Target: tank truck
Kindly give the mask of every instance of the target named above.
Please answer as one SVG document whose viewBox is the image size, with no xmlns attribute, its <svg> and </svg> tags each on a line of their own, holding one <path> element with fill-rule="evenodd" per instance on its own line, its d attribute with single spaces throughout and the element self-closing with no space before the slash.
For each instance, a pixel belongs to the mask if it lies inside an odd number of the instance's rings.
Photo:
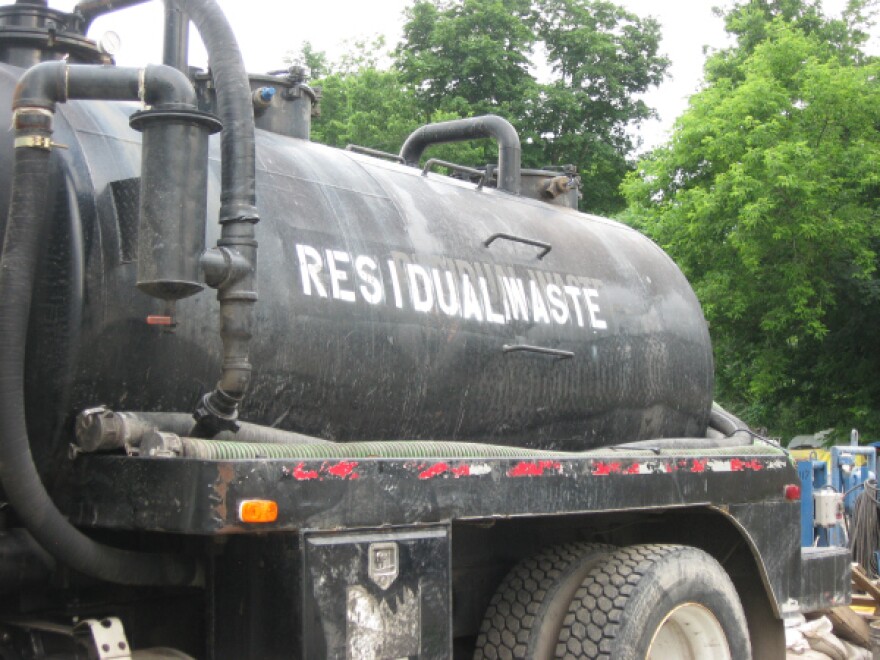
<svg viewBox="0 0 880 660">
<path fill-rule="evenodd" d="M 850 588 L 847 550 L 800 548 L 799 476 L 786 452 L 713 403 L 713 363 L 708 327 L 688 281 L 662 250 L 634 229 L 577 210 L 577 180 L 572 170 L 523 170 L 519 137 L 506 119 L 484 116 L 422 126 L 393 154 L 322 146 L 308 140 L 316 93 L 300 70 L 248 76 L 231 26 L 213 0 L 168 0 L 162 63 L 124 68 L 86 35 L 94 18 L 140 3 L 132 0 L 83 0 L 70 14 L 36 0 L 0 7 L 0 125 L 0 208 L 0 659 L 60 658 L 731 658 L 783 658 L 785 616 L 847 603 Z M 499 159 L 483 169 L 429 158 L 438 144 L 471 139 L 495 140 Z M 210 70 L 190 69 L 186 56 L 190 25 L 208 50 Z"/>
</svg>

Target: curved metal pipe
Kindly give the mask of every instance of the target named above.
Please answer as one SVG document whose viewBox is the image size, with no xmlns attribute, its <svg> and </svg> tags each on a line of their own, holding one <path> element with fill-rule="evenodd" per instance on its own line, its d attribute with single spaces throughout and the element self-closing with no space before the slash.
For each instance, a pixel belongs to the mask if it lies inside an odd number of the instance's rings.
<svg viewBox="0 0 880 660">
<path fill-rule="evenodd" d="M 102 15 L 147 2 L 149 0 L 86 0 L 77 4 L 74 9 L 73 14 L 81 17 L 83 34 L 87 31 L 92 22 L 97 18 Z"/>
<path fill-rule="evenodd" d="M 419 128 L 408 137 L 401 148 L 400 155 L 408 165 L 417 166 L 426 147 L 436 144 L 484 138 L 494 138 L 499 144 L 498 173 L 498 189 L 519 195 L 521 186 L 521 147 L 520 140 L 515 128 L 505 118 L 495 115 L 484 116 L 454 120 L 426 125 Z"/>
<path fill-rule="evenodd" d="M 149 105 L 167 108 L 182 107 L 196 109 L 197 100 L 195 92 L 188 78 L 175 68 L 159 65 L 148 65 L 143 68 L 71 64 L 61 61 L 50 61 L 34 65 L 22 75 L 14 92 L 13 109 L 32 108 L 41 108 L 54 112 L 56 104 L 72 99 L 107 100 L 139 100 Z"/>
</svg>

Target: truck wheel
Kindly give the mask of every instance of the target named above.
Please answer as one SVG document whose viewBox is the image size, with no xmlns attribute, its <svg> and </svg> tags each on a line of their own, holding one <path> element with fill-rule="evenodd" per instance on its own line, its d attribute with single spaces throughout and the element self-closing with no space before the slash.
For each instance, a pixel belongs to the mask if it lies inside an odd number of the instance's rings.
<svg viewBox="0 0 880 660">
<path fill-rule="evenodd" d="M 568 543 L 549 548 L 534 556 L 523 560 L 510 571 L 501 583 L 493 596 L 482 623 L 476 645 L 474 660 L 509 660 L 514 658 L 551 659 L 557 643 L 560 628 L 574 594 L 590 569 L 616 548 L 610 545 L 587 543 Z"/>
<path fill-rule="evenodd" d="M 555 657 L 568 659 L 637 660 L 750 660 L 751 652 L 745 616 L 734 587 L 726 573 L 714 558 L 696 548 L 673 545 L 638 545 L 619 549 L 590 571 L 575 594 L 562 626 Z"/>
</svg>

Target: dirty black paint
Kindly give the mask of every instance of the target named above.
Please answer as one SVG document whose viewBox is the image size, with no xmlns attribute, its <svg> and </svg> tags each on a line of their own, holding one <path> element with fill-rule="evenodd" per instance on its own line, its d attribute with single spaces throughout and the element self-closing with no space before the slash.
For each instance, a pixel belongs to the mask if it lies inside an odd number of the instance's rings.
<svg viewBox="0 0 880 660">
<path fill-rule="evenodd" d="M 260 264 L 259 295 L 252 360 L 255 369 L 241 418 L 342 441 L 378 439 L 457 439 L 555 449 L 577 450 L 646 438 L 702 435 L 712 399 L 712 364 L 708 333 L 697 300 L 677 267 L 647 238 L 618 223 L 435 175 L 423 177 L 413 168 L 259 131 L 257 145 Z M 64 396 L 45 396 L 37 385 L 28 394 L 35 440 L 44 471 L 55 469 L 47 455 L 67 445 L 58 430 L 76 411 L 100 403 L 118 409 L 189 411 L 218 374 L 220 351 L 214 292 L 206 291 L 178 303 L 173 334 L 146 324 L 147 316 L 167 314 L 162 304 L 137 291 L 133 205 L 120 191 L 140 175 L 140 136 L 127 125 L 132 105 L 73 101 L 58 108 L 56 139 L 70 147 L 56 152 L 59 191 L 71 202 L 56 207 L 54 244 L 66 245 L 65 251 L 52 250 L 40 272 L 47 289 L 35 303 L 32 327 L 60 329 L 35 333 L 30 342 L 30 373 L 52 373 L 65 388 Z M 219 169 L 216 139 L 212 141 L 206 246 L 216 242 Z M 308 294 L 297 250 L 306 245 L 319 254 L 322 296 L 314 285 Z M 524 344 L 574 353 L 573 359 L 504 351 L 503 346 Z M 553 246 L 542 260 L 533 246 L 499 239 L 486 248 L 485 239 L 496 234 L 520 236 Z M 503 286 L 504 277 L 521 284 L 531 310 L 517 310 Z M 446 314 L 439 305 L 440 292 L 450 297 L 448 274 L 456 284 L 459 314 Z M 440 285 L 429 306 L 414 287 L 436 285 L 423 277 L 436 271 Z M 10 95 L 18 72 L 5 67 L 0 76 L 0 96 Z M 77 328 L 76 342 L 63 335 L 66 326 Z M 372 303 L 362 295 L 362 287 L 382 300 Z M 362 272 L 381 278 L 374 288 Z"/>
</svg>

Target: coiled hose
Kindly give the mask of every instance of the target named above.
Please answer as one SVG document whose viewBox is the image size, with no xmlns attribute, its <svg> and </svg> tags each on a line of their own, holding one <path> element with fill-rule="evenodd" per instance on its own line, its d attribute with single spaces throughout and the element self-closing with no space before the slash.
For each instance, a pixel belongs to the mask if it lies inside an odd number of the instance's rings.
<svg viewBox="0 0 880 660">
<path fill-rule="evenodd" d="M 878 577 L 878 568 L 874 553 L 880 546 L 880 499 L 878 499 L 878 488 L 876 480 L 870 479 L 864 482 L 864 490 L 857 498 L 853 510 L 850 533 L 850 546 L 854 560 L 858 562 L 873 578 Z"/>
</svg>

